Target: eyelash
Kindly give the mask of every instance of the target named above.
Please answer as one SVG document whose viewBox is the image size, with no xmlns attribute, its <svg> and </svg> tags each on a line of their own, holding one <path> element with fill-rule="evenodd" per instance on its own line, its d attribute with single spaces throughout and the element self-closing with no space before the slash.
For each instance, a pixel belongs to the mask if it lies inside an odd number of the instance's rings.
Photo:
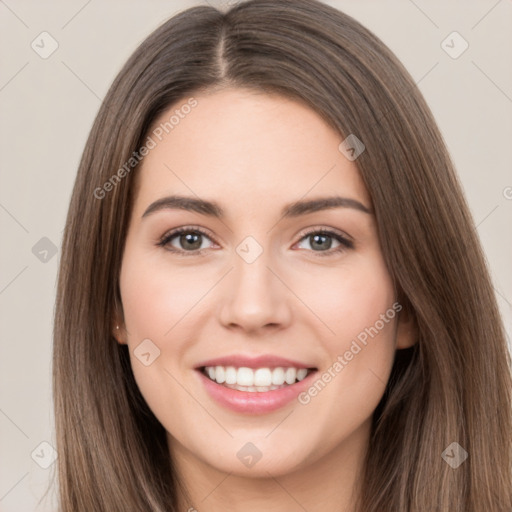
<svg viewBox="0 0 512 512">
<path fill-rule="evenodd" d="M 166 248 L 165 249 L 184 257 L 202 255 L 206 249 L 202 249 L 191 251 L 186 251 L 174 248 L 167 248 L 166 247 L 172 239 L 181 234 L 186 233 L 198 233 L 217 243 L 205 230 L 197 226 L 185 226 L 171 231 L 163 235 L 157 244 L 157 246 Z M 342 252 L 348 249 L 353 249 L 354 245 L 352 241 L 346 238 L 337 232 L 331 230 L 318 228 L 312 228 L 301 234 L 299 242 L 311 235 L 314 234 L 326 235 L 333 238 L 341 244 L 336 249 L 330 249 L 326 251 L 309 251 L 316 253 L 322 257 L 333 255 L 333 254 Z"/>
</svg>

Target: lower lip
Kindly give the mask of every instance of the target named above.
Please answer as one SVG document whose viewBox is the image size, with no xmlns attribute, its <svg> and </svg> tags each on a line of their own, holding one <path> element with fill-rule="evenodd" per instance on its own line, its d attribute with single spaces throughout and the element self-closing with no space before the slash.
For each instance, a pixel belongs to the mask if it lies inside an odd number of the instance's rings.
<svg viewBox="0 0 512 512">
<path fill-rule="evenodd" d="M 223 386 L 213 381 L 206 376 L 199 369 L 197 371 L 209 395 L 221 405 L 236 412 L 250 414 L 265 414 L 279 409 L 296 399 L 299 394 L 310 385 L 310 382 L 316 371 L 311 372 L 301 381 L 283 388 L 278 389 L 265 392 L 248 392 L 240 391 Z"/>
</svg>

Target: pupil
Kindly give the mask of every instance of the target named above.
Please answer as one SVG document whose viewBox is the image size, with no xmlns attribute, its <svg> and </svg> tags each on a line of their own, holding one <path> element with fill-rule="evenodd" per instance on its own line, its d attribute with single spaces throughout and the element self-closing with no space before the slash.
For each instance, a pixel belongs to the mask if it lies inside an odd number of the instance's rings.
<svg viewBox="0 0 512 512">
<path fill-rule="evenodd" d="M 329 236 L 320 234 L 315 234 L 317 235 L 311 235 L 312 239 L 313 239 L 313 243 L 311 243 L 312 248 L 315 248 L 315 245 L 322 250 L 330 249 L 331 243 L 324 244 L 322 245 L 321 241 L 319 244 L 319 240 L 323 240 L 325 242 L 326 238 L 327 239 L 332 242 L 332 241 Z"/>
<path fill-rule="evenodd" d="M 181 235 L 181 241 L 183 246 L 192 249 L 199 249 L 201 245 L 201 243 L 200 239 L 201 235 L 199 234 L 193 234 L 187 233 L 189 234 Z"/>
</svg>

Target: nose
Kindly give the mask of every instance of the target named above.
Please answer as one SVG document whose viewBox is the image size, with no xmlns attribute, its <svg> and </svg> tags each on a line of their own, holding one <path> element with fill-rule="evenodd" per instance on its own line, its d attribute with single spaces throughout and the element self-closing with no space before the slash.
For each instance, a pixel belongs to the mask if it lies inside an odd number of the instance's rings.
<svg viewBox="0 0 512 512">
<path fill-rule="evenodd" d="M 224 280 L 218 312 L 220 322 L 224 327 L 253 333 L 263 333 L 264 331 L 279 330 L 284 328 L 290 324 L 292 316 L 290 293 L 282 281 L 276 276 L 277 272 L 265 252 L 255 261 L 250 264 L 236 254 L 234 258 L 234 268 Z"/>
</svg>

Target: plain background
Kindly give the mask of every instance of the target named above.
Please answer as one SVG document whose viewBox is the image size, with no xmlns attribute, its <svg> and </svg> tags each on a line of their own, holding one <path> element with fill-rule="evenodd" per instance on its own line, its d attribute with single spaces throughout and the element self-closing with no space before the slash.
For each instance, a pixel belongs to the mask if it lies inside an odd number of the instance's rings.
<svg viewBox="0 0 512 512">
<path fill-rule="evenodd" d="M 0 84 L 1 131 L 0 222 L 2 237 L 0 288 L 1 334 L 0 391 L 0 512 L 55 511 L 53 493 L 37 506 L 51 478 L 55 464 L 44 470 L 38 463 L 50 460 L 51 450 L 44 442 L 54 445 L 51 388 L 52 323 L 62 231 L 77 167 L 87 136 L 103 96 L 125 60 L 151 31 L 179 10 L 207 2 L 181 1 L 119 1 L 77 0 L 45 1 L 0 0 L 1 67 Z M 326 2 L 353 16 L 380 37 L 404 63 L 431 107 L 458 170 L 489 263 L 499 304 L 510 334 L 512 287 L 512 0 L 446 1 L 407 0 L 365 1 L 333 0 Z M 58 49 L 45 60 L 30 46 L 45 30 L 58 42 Z M 456 30 L 470 46 L 455 60 L 442 47 L 443 41 Z M 445 44 L 460 50 L 463 40 L 450 37 Z M 210 5 L 227 7 L 233 0 L 209 1 Z M 57 253 L 40 254 L 53 243 Z"/>
</svg>

